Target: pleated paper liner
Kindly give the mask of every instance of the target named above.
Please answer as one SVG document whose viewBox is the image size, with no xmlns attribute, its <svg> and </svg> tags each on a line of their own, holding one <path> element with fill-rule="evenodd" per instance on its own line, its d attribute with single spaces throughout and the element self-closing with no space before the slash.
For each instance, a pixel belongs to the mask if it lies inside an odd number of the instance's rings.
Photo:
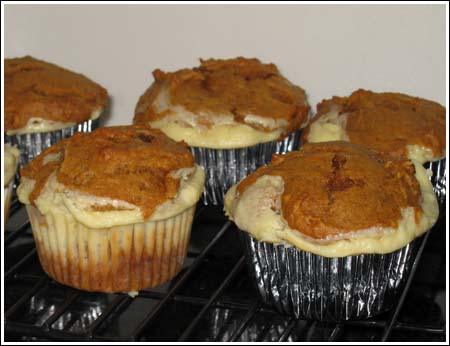
<svg viewBox="0 0 450 346">
<path fill-rule="evenodd" d="M 36 207 L 28 205 L 27 210 L 30 220 L 40 261 L 43 268 L 50 277 L 63 284 L 87 291 L 114 292 L 130 292 L 159 285 L 173 278 L 182 268 L 187 252 L 194 212 L 195 205 L 181 213 L 165 220 L 144 222 L 104 229 L 91 229 L 78 222 L 67 212 L 55 210 L 43 216 Z"/>
</svg>

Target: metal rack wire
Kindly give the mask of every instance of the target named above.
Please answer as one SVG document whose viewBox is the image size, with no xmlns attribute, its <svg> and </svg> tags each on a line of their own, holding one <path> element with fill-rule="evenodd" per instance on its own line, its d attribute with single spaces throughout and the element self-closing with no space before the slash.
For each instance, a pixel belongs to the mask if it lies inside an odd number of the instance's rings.
<svg viewBox="0 0 450 346">
<path fill-rule="evenodd" d="M 445 217 L 424 237 L 406 286 L 397 304 L 391 311 L 368 320 L 347 322 L 338 324 L 299 320 L 278 314 L 272 308 L 261 304 L 246 273 L 244 259 L 234 225 L 224 217 L 220 208 L 199 206 L 196 212 L 188 256 L 184 268 L 171 282 L 159 287 L 140 291 L 138 297 L 132 298 L 126 294 L 106 294 L 85 292 L 61 285 L 50 279 L 40 267 L 29 224 L 24 209 L 18 202 L 14 200 L 4 242 L 5 262 L 5 340 L 10 341 L 43 341 L 48 340 L 71 341 L 386 341 L 444 341 L 446 337 L 445 322 L 445 302 L 440 304 L 445 293 Z M 430 267 L 435 269 L 430 273 Z"/>
</svg>

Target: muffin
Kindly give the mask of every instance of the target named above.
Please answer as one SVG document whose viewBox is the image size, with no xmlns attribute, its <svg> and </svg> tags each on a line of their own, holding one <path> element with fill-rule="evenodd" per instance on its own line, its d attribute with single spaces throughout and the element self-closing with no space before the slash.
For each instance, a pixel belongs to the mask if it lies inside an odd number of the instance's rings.
<svg viewBox="0 0 450 346">
<path fill-rule="evenodd" d="M 139 99 L 135 111 L 134 124 L 146 124 L 159 129 L 175 140 L 183 140 L 189 144 L 198 164 L 202 165 L 206 170 L 206 182 L 203 201 L 207 204 L 222 204 L 225 192 L 233 185 L 260 166 L 270 161 L 272 153 L 283 153 L 299 148 L 299 131 L 308 121 L 309 108 L 304 90 L 294 85 L 282 76 L 274 64 L 263 64 L 257 59 L 239 58 L 224 60 L 216 59 L 202 60 L 199 67 L 166 73 L 158 69 L 153 72 L 154 82 Z"/>
<path fill-rule="evenodd" d="M 164 283 L 176 275 L 182 267 L 186 254 L 195 206 L 201 195 L 204 179 L 203 169 L 195 164 L 194 159 L 186 144 L 173 141 L 158 130 L 145 126 L 119 126 L 98 129 L 89 134 L 77 133 L 47 149 L 21 170 L 22 179 L 18 191 L 19 200 L 26 205 L 41 264 L 48 275 L 63 284 L 87 291 L 112 292 L 132 292 Z"/>
<path fill-rule="evenodd" d="M 333 140 L 344 140 L 381 151 L 410 158 L 422 164 L 433 171 L 431 179 L 441 207 L 445 208 L 446 182 L 446 111 L 444 107 L 435 102 L 398 93 L 377 93 L 365 90 L 357 90 L 348 97 L 335 97 L 323 101 L 317 105 L 317 114 L 303 133 L 302 142 L 319 142 Z"/>
<path fill-rule="evenodd" d="M 5 144 L 4 149 L 4 224 L 6 225 L 8 220 L 9 210 L 10 205 L 13 192 L 14 179 L 18 164 L 19 157 L 20 153 L 18 149 L 8 144 Z"/>
<path fill-rule="evenodd" d="M 77 132 L 88 132 L 99 126 L 99 118 L 107 103 L 107 93 L 105 89 L 84 76 L 47 62 L 28 56 L 22 58 L 4 59 L 4 121 L 5 141 L 15 145 L 21 150 L 20 166 L 25 165 L 41 152 L 62 139 L 70 136 Z"/>
<path fill-rule="evenodd" d="M 261 168 L 230 189 L 225 198 L 225 211 L 242 232 L 249 269 L 263 301 L 274 305 L 279 311 L 303 318 L 325 321 L 337 321 L 366 318 L 384 311 L 393 305 L 407 278 L 420 242 L 416 240 L 434 224 L 438 216 L 437 201 L 425 169 L 420 165 L 402 158 L 379 153 L 351 143 L 338 141 L 306 144 L 298 151 L 274 157 L 273 162 Z"/>
</svg>

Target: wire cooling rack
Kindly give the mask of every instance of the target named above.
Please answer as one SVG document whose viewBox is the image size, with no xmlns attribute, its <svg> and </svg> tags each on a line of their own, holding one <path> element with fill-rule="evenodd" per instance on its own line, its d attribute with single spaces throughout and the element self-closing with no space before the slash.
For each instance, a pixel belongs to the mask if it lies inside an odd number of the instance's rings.
<svg viewBox="0 0 450 346">
<path fill-rule="evenodd" d="M 219 207 L 198 206 L 194 221 L 188 255 L 182 271 L 167 284 L 151 289 L 142 290 L 137 297 L 133 298 L 126 294 L 108 294 L 84 292 L 59 284 L 48 277 L 41 269 L 25 209 L 18 201 L 14 199 L 6 229 L 4 246 L 5 264 L 5 319 L 4 324 L 6 341 L 231 341 L 445 341 L 445 289 L 445 214 L 431 232 L 424 237 L 409 278 L 397 304 L 392 310 L 370 319 L 361 321 L 350 321 L 336 324 L 294 319 L 277 313 L 272 308 L 261 303 L 246 271 L 244 258 L 238 238 L 238 232 Z"/>
</svg>

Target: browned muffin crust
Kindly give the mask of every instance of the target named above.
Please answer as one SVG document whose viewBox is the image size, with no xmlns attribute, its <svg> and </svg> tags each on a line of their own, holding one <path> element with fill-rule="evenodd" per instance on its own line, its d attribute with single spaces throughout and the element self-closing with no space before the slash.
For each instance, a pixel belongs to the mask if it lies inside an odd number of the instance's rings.
<svg viewBox="0 0 450 346">
<path fill-rule="evenodd" d="M 245 123 L 244 119 L 246 115 L 251 114 L 267 118 L 282 119 L 286 121 L 288 125 L 286 130 L 281 137 L 285 136 L 301 127 L 308 119 L 309 108 L 304 90 L 292 84 L 282 76 L 274 64 L 263 64 L 257 59 L 238 58 L 225 60 L 217 59 L 201 60 L 201 66 L 191 69 L 184 69 L 170 73 L 165 73 L 158 69 L 153 72 L 155 81 L 140 98 L 136 106 L 134 122 L 140 124 L 160 119 L 170 114 L 170 111 L 160 113 L 153 107 L 153 103 L 161 91 L 168 87 L 170 94 L 170 100 L 172 104 L 182 106 L 196 115 L 198 123 L 207 127 L 213 126 L 211 120 L 206 116 L 202 116 L 198 112 L 232 115 L 236 122 Z M 246 124 L 260 131 L 270 131 L 274 130 L 252 123 Z"/>
<path fill-rule="evenodd" d="M 80 74 L 75 73 L 50 63 L 27 56 L 22 58 L 4 59 L 4 71 L 5 101 L 4 107 L 5 121 L 5 131 L 23 128 L 32 117 L 55 121 L 80 123 L 89 119 L 93 111 L 105 108 L 107 101 L 107 91 L 101 86 Z"/>
<path fill-rule="evenodd" d="M 439 157 L 445 156 L 446 128 L 445 108 L 436 102 L 431 101 L 398 93 L 377 93 L 361 89 L 354 92 L 348 97 L 334 97 L 328 100 L 324 100 L 317 105 L 317 114 L 305 129 L 302 138 L 303 142 L 307 142 L 308 134 L 312 123 L 332 109 L 338 109 L 339 115 L 348 114 L 346 129 L 350 142 L 358 144 L 381 151 L 403 156 L 407 156 L 407 145 L 419 145 L 431 149 L 434 156 Z"/>
<path fill-rule="evenodd" d="M 58 182 L 64 184 L 67 188 L 100 197 L 107 197 L 128 202 L 141 208 L 144 218 L 150 216 L 158 205 L 174 197 L 178 191 L 179 179 L 175 179 L 169 174 L 175 170 L 194 166 L 194 159 L 184 142 L 176 142 L 164 135 L 161 131 L 145 126 L 121 126 L 97 129 L 91 133 L 77 133 L 73 136 L 59 142 L 42 153 L 34 160 L 20 171 L 22 176 L 35 180 L 35 186 L 29 198 L 32 203 L 38 198 L 49 176 L 55 171 Z M 44 158 L 50 154 L 60 154 L 59 160 L 44 164 Z"/>
<path fill-rule="evenodd" d="M 281 209 L 283 217 L 291 228 L 315 239 L 324 239 L 329 236 L 375 227 L 389 227 L 396 228 L 401 217 L 401 210 L 406 207 L 414 207 L 416 218 L 420 217 L 422 210 L 420 205 L 421 199 L 420 185 L 414 175 L 415 171 L 414 167 L 408 160 L 375 152 L 347 142 L 306 143 L 299 151 L 275 156 L 273 161 L 267 166 L 262 167 L 242 181 L 238 186 L 238 193 L 242 194 L 245 189 L 263 175 L 281 176 L 284 181 L 284 191 L 281 197 Z"/>
</svg>

